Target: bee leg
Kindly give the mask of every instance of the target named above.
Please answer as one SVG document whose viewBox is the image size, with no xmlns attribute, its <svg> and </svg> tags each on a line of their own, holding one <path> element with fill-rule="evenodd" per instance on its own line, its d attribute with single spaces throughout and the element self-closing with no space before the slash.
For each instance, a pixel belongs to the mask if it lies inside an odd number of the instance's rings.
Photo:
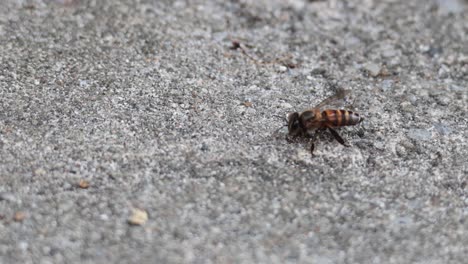
<svg viewBox="0 0 468 264">
<path fill-rule="evenodd" d="M 314 156 L 313 152 L 315 148 L 315 145 L 312 141 L 310 151 L 312 156 Z"/>
<path fill-rule="evenodd" d="M 310 150 L 312 156 L 314 155 L 313 152 L 315 148 L 315 143 L 318 137 L 319 133 L 323 131 L 323 129 L 317 129 L 314 134 L 311 138 L 310 143 L 311 141 L 311 145 Z"/>
<path fill-rule="evenodd" d="M 346 144 L 343 138 L 339 135 L 337 131 L 330 127 L 328 127 L 328 129 L 336 140 L 341 144 L 344 146 L 348 147 L 349 145 Z"/>
<path fill-rule="evenodd" d="M 294 143 L 295 142 L 295 138 L 288 136 L 285 137 L 287 142 L 290 143 Z"/>
</svg>

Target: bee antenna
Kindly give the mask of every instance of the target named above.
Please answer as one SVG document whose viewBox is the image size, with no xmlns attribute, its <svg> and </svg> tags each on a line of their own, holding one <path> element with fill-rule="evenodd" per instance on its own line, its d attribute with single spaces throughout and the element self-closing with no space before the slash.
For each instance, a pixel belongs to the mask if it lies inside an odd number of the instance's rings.
<svg viewBox="0 0 468 264">
<path fill-rule="evenodd" d="M 288 126 L 286 125 L 288 124 L 284 125 L 275 130 L 275 133 L 278 133 L 283 127 Z"/>
<path fill-rule="evenodd" d="M 272 115 L 281 119 L 282 119 L 284 118 L 279 115 Z"/>
<path fill-rule="evenodd" d="M 277 115 L 273 115 L 273 116 L 286 121 L 287 123 L 288 119 L 288 118 L 284 116 Z"/>
</svg>

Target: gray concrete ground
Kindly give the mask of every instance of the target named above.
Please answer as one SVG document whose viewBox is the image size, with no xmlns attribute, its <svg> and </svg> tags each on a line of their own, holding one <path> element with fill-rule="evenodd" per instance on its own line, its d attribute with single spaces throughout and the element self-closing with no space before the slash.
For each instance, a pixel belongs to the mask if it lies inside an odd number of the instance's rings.
<svg viewBox="0 0 468 264">
<path fill-rule="evenodd" d="M 468 69 L 468 7 L 466 1 L 407 1 L 403 0 L 323 1 L 287 0 L 195 1 L 1 0 L 0 13 L 0 263 L 464 263 L 468 257 L 467 117 Z M 351 146 L 343 147 L 326 133 L 319 138 L 314 159 L 308 154 L 308 141 L 287 142 L 284 114 L 312 106 L 340 87 L 352 90 L 354 102 L 350 107 L 367 118 L 361 125 L 338 130 Z M 148 220 L 141 219 L 132 225 L 127 222 L 136 208 L 148 213 Z M 233 50 L 233 41 L 241 46 Z"/>
</svg>

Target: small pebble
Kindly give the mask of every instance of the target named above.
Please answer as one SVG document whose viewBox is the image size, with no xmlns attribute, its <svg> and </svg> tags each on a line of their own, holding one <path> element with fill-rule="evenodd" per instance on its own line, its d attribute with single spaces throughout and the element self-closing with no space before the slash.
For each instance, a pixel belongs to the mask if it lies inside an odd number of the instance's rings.
<svg viewBox="0 0 468 264">
<path fill-rule="evenodd" d="M 102 214 L 99 216 L 100 220 L 104 221 L 108 221 L 109 220 L 109 216 L 106 214 Z"/>
<path fill-rule="evenodd" d="M 446 65 L 442 65 L 439 70 L 438 73 L 438 74 L 440 78 L 444 78 L 448 77 L 448 76 L 450 72 L 450 70 Z"/>
<path fill-rule="evenodd" d="M 373 77 L 375 77 L 379 75 L 381 68 L 380 66 L 374 63 L 368 63 L 364 65 L 364 69 Z"/>
<path fill-rule="evenodd" d="M 381 87 L 384 92 L 387 92 L 391 90 L 394 84 L 394 81 L 393 80 L 387 79 L 388 80 L 383 80 L 381 83 Z"/>
<path fill-rule="evenodd" d="M 408 137 L 415 140 L 421 140 L 426 141 L 431 139 L 432 135 L 433 134 L 429 131 L 425 129 L 410 129 L 408 133 Z"/>
<path fill-rule="evenodd" d="M 398 55 L 398 51 L 393 48 L 394 47 L 388 46 L 390 47 L 386 47 L 382 52 L 382 56 L 385 58 L 388 58 L 397 56 Z"/>
<path fill-rule="evenodd" d="M 413 105 L 409 102 L 405 101 L 405 102 L 400 103 L 400 107 L 402 111 L 406 112 L 411 113 L 415 112 L 415 109 Z"/>
<path fill-rule="evenodd" d="M 435 126 L 434 127 L 439 134 L 444 135 L 448 135 L 452 132 L 452 128 L 451 128 L 448 126 L 442 123 L 437 123 L 433 125 Z"/>
<path fill-rule="evenodd" d="M 285 66 L 281 65 L 279 66 L 278 67 L 278 71 L 281 72 L 285 72 L 289 69 Z"/>
<path fill-rule="evenodd" d="M 15 202 L 16 202 L 16 196 L 11 193 L 0 193 L 0 201 Z"/>
<path fill-rule="evenodd" d="M 13 219 L 16 222 L 21 222 L 25 219 L 26 215 L 24 212 L 19 211 L 15 213 Z"/>
<path fill-rule="evenodd" d="M 285 102 L 284 102 L 280 104 L 280 108 L 285 109 L 289 109 L 294 107 L 290 104 Z"/>
<path fill-rule="evenodd" d="M 405 195 L 406 198 L 409 199 L 413 199 L 417 196 L 416 195 L 414 192 L 410 191 L 411 192 L 407 192 Z"/>
<path fill-rule="evenodd" d="M 246 101 L 242 104 L 247 107 L 252 107 L 253 105 L 253 103 L 249 101 Z"/>
<path fill-rule="evenodd" d="M 132 225 L 142 225 L 146 223 L 148 219 L 148 214 L 146 211 L 139 209 L 135 208 L 132 210 L 132 214 L 128 220 L 128 223 Z"/>
<path fill-rule="evenodd" d="M 46 173 L 46 172 L 43 168 L 39 168 L 35 170 L 34 173 L 35 175 L 40 176 L 45 175 Z"/>
<path fill-rule="evenodd" d="M 451 100 L 449 97 L 445 96 L 438 96 L 437 98 L 436 96 L 436 100 L 439 105 L 446 106 L 450 104 Z"/>
<path fill-rule="evenodd" d="M 311 73 L 313 75 L 323 75 L 327 73 L 325 72 L 327 72 L 325 68 L 316 68 L 312 70 Z"/>
<path fill-rule="evenodd" d="M 201 148 L 202 151 L 208 151 L 209 149 L 209 147 L 207 143 L 203 142 Z"/>
<path fill-rule="evenodd" d="M 82 189 L 87 189 L 90 185 L 88 181 L 82 179 L 82 180 L 79 181 L 78 186 Z"/>
<path fill-rule="evenodd" d="M 436 2 L 438 6 L 438 13 L 441 15 L 446 15 L 451 13 L 456 14 L 456 13 L 460 13 L 464 10 L 464 6 L 461 0 L 437 0 Z"/>
<path fill-rule="evenodd" d="M 29 244 L 27 242 L 23 241 L 22 241 L 18 243 L 18 248 L 23 251 L 25 251 L 29 248 Z"/>
</svg>

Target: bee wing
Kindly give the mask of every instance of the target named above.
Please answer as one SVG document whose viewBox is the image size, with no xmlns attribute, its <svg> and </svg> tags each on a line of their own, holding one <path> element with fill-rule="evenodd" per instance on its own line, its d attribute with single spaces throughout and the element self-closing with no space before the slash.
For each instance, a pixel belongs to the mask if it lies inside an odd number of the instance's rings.
<svg viewBox="0 0 468 264">
<path fill-rule="evenodd" d="M 320 103 L 316 106 L 314 108 L 319 110 L 326 109 L 339 109 L 351 103 L 350 96 L 351 91 L 349 90 L 342 89 L 338 89 L 335 94 L 325 99 Z"/>
</svg>

